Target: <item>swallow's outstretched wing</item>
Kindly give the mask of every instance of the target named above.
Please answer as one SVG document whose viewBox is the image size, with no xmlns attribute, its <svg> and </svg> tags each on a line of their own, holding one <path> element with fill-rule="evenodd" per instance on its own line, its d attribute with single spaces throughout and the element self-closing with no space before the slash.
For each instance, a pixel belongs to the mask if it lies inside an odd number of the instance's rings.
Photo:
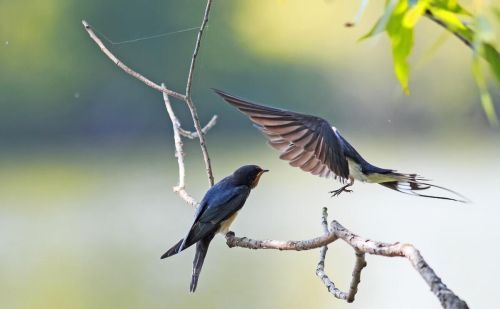
<svg viewBox="0 0 500 309">
<path fill-rule="evenodd" d="M 322 118 L 259 105 L 214 89 L 225 101 L 236 107 L 250 118 L 265 135 L 268 139 L 270 145 L 281 152 L 281 159 L 289 161 L 290 166 L 298 167 L 307 172 L 323 177 L 335 176 L 342 182 L 349 178 L 349 167 L 344 151 L 344 142 L 338 133 L 327 121 Z"/>
<path fill-rule="evenodd" d="M 162 259 L 174 255 L 196 243 L 201 240 L 213 235 L 218 231 L 220 224 L 226 220 L 242 208 L 250 192 L 250 188 L 246 186 L 241 186 L 229 188 L 226 183 L 221 182 L 210 189 L 198 207 L 196 212 L 194 221 L 187 235 L 160 257 Z"/>
</svg>

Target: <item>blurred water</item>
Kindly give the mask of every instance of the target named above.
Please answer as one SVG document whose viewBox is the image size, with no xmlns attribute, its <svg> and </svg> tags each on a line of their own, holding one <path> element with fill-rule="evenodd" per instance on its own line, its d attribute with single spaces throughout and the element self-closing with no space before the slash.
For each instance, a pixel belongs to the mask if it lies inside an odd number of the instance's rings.
<svg viewBox="0 0 500 309">
<path fill-rule="evenodd" d="M 297 252 L 254 251 L 227 248 L 222 237 L 217 236 L 211 246 L 196 294 L 188 294 L 193 254 L 192 249 L 168 260 L 160 261 L 159 256 L 185 233 L 192 219 L 193 209 L 183 203 L 170 189 L 176 182 L 176 164 L 171 149 L 155 145 L 136 147 L 86 149 L 80 146 L 47 150 L 25 154 L 4 154 L 1 159 L 0 202 L 0 307 L 5 308 L 273 308 L 331 308 L 438 308 L 439 304 L 424 282 L 405 260 L 368 256 L 368 266 L 364 271 L 355 304 L 348 305 L 333 298 L 314 275 L 319 251 Z M 492 244 L 499 239 L 498 222 L 500 211 L 497 194 L 500 142 L 492 139 L 457 141 L 437 137 L 429 145 L 423 140 L 386 138 L 378 143 L 354 137 L 354 145 L 373 163 L 410 172 L 418 172 L 471 198 L 475 203 L 466 205 L 406 196 L 375 185 L 356 184 L 353 193 L 330 199 L 327 191 L 338 186 L 335 182 L 319 179 L 287 166 L 263 143 L 238 144 L 232 149 L 216 143 L 210 143 L 217 180 L 242 164 L 255 163 L 271 169 L 251 195 L 233 228 L 237 234 L 256 238 L 303 239 L 320 235 L 320 208 L 328 205 L 330 216 L 361 235 L 377 240 L 410 242 L 416 245 L 430 264 L 449 286 L 473 307 L 488 308 L 498 305 L 491 279 L 500 276 L 500 270 L 494 262 L 500 258 L 500 251 Z M 340 242 L 330 246 L 325 269 L 339 287 L 347 289 L 354 260 L 352 251 Z M 199 199 L 207 188 L 197 144 L 186 141 L 189 192 Z"/>
</svg>

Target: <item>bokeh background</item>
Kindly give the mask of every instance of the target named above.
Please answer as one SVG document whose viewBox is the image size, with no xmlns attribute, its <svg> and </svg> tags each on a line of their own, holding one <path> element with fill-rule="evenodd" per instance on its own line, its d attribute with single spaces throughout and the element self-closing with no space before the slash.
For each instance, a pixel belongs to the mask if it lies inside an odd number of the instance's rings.
<svg viewBox="0 0 500 309">
<path fill-rule="evenodd" d="M 406 260 L 369 256 L 355 303 L 348 305 L 333 298 L 314 274 L 319 251 L 299 252 L 253 251 L 227 248 L 220 235 L 212 243 L 196 294 L 188 294 L 193 250 L 161 262 L 159 256 L 186 233 L 194 212 L 170 190 L 178 182 L 171 127 L 160 94 L 120 71 L 98 49 L 80 25 L 83 18 L 114 42 L 198 27 L 205 5 L 204 1 L 184 0 L 117 1 L 5 0 L 0 5 L 0 308 L 439 308 L 439 303 Z M 252 194 L 233 228 L 237 234 L 256 238 L 305 239 L 319 235 L 321 207 L 328 206 L 330 216 L 361 235 L 377 240 L 410 242 L 416 245 L 448 286 L 475 308 L 498 307 L 494 282 L 500 274 L 498 246 L 500 139 L 498 130 L 487 125 L 471 73 L 471 51 L 449 36 L 436 53 L 429 53 L 436 41 L 442 41 L 442 29 L 425 21 L 416 28 L 416 45 L 412 57 L 411 96 L 404 95 L 393 73 L 389 46 L 385 37 L 357 43 L 381 13 L 383 2 L 371 3 L 358 26 L 346 29 L 344 23 L 353 20 L 359 3 L 351 1 L 220 1 L 215 1 L 196 70 L 193 95 L 203 122 L 218 113 L 219 123 L 206 137 L 217 181 L 242 164 L 255 163 L 272 170 Z M 406 196 L 375 185 L 356 184 L 354 193 L 331 199 L 326 192 L 340 185 L 291 168 L 272 151 L 245 117 L 225 104 L 210 90 L 213 86 L 267 104 L 320 115 L 332 121 L 369 161 L 379 166 L 419 173 L 468 196 L 474 203 L 466 205 Z M 173 90 L 183 91 L 196 31 L 186 31 L 130 44 L 106 44 L 126 63 L 158 83 L 163 81 Z M 325 269 L 340 288 L 347 289 L 354 260 L 352 251 L 340 242 L 330 246 Z M 208 186 L 197 141 L 185 141 L 188 191 L 200 200 Z M 173 105 L 185 128 L 192 129 L 188 112 L 181 102 Z M 500 92 L 497 83 L 489 86 L 499 110 Z"/>
</svg>

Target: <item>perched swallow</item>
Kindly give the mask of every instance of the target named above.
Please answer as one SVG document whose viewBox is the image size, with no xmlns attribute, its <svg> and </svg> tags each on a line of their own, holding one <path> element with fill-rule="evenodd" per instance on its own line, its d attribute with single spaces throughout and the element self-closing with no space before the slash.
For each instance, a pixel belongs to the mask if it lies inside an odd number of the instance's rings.
<svg viewBox="0 0 500 309">
<path fill-rule="evenodd" d="M 463 202 L 469 201 L 457 192 L 435 185 L 427 183 L 428 180 L 423 178 L 416 174 L 410 174 L 400 173 L 392 169 L 379 168 L 367 162 L 345 138 L 341 135 L 337 129 L 329 124 L 325 119 L 315 116 L 303 114 L 257 104 L 228 94 L 219 90 L 214 89 L 225 101 L 234 106 L 249 117 L 268 139 L 269 145 L 281 152 L 280 159 L 287 160 L 291 166 L 298 167 L 307 172 L 326 178 L 333 177 L 343 183 L 349 182 L 337 190 L 330 191 L 334 197 L 345 191 L 352 192 L 349 188 L 354 184 L 354 180 L 371 183 L 376 183 L 388 188 L 407 194 L 426 197 Z M 447 191 L 460 198 L 456 198 L 423 194 L 418 192 L 432 187 Z"/>
<path fill-rule="evenodd" d="M 174 255 L 195 244 L 196 244 L 196 251 L 193 266 L 192 278 L 190 286 L 190 292 L 195 292 L 198 280 L 201 270 L 209 245 L 215 234 L 220 233 L 224 235 L 228 232 L 231 224 L 235 219 L 239 211 L 243 206 L 250 193 L 251 189 L 256 187 L 262 174 L 269 171 L 254 165 L 246 165 L 239 168 L 231 175 L 226 177 L 209 189 L 196 210 L 193 223 L 187 235 L 160 257 L 162 259 Z"/>
</svg>

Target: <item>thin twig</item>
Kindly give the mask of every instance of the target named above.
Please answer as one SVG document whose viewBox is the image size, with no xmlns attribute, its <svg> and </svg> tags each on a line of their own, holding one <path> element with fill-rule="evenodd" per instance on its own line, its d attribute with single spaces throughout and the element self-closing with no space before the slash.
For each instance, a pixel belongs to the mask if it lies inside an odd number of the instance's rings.
<svg viewBox="0 0 500 309">
<path fill-rule="evenodd" d="M 328 250 L 328 246 L 322 246 L 319 255 L 319 260 L 318 265 L 316 268 L 316 274 L 326 287 L 330 293 L 332 293 L 336 298 L 345 300 L 349 303 L 353 302 L 357 292 L 358 292 L 358 286 L 361 281 L 361 272 L 366 266 L 365 254 L 359 250 L 355 250 L 356 256 L 356 263 L 354 264 L 354 268 L 352 272 L 352 277 L 351 284 L 349 287 L 349 293 L 342 292 L 329 278 L 325 271 L 325 265 L 326 253 Z M 326 235 L 332 233 L 328 228 L 328 211 L 326 207 L 323 207 L 323 212 L 321 216 L 321 225 L 323 228 L 323 233 Z"/>
<path fill-rule="evenodd" d="M 179 134 L 190 139 L 194 139 L 198 138 L 198 134 L 199 133 L 186 130 L 180 127 L 179 128 Z M 215 126 L 217 121 L 218 117 L 217 115 L 214 115 L 211 119 L 205 126 L 202 130 L 203 134 L 206 134 L 209 130 Z"/>
<path fill-rule="evenodd" d="M 198 54 L 200 48 L 204 30 L 208 22 L 208 20 L 212 2 L 212 0 L 208 0 L 206 6 L 205 12 L 202 21 L 197 37 L 192 57 L 187 80 L 186 86 L 185 101 L 190 111 L 197 134 L 199 139 L 206 170 L 208 177 L 209 185 L 213 187 L 214 179 L 211 165 L 211 161 L 209 156 L 205 139 L 197 112 L 196 108 L 192 100 L 192 81 L 193 79 L 195 66 Z"/>
<path fill-rule="evenodd" d="M 163 91 L 163 97 L 167 111 L 172 123 L 174 138 L 175 150 L 176 148 L 175 156 L 177 157 L 179 174 L 179 178 L 178 185 L 173 188 L 174 192 L 176 192 L 184 201 L 193 206 L 195 206 L 198 204 L 196 200 L 188 194 L 185 188 L 185 171 L 184 158 L 183 145 L 179 130 L 181 126 L 179 121 L 176 116 L 170 103 L 168 95 Z M 164 87 L 164 84 L 161 85 Z"/>
<path fill-rule="evenodd" d="M 335 286 L 334 282 L 332 282 L 326 273 L 324 269 L 325 265 L 326 254 L 328 250 L 328 248 L 326 245 L 320 248 L 320 257 L 317 266 L 316 270 L 316 274 L 326 287 L 331 294 L 338 299 L 347 300 L 348 296 L 347 293 L 343 292 Z M 324 206 L 322 214 L 322 220 L 321 222 L 323 229 L 325 235 L 330 234 L 330 232 L 328 228 L 328 224 L 327 217 L 328 216 L 326 207 Z"/>
<path fill-rule="evenodd" d="M 356 256 L 356 262 L 353 270 L 351 283 L 348 293 L 343 292 L 335 286 L 335 284 L 330 280 L 328 276 L 324 270 L 326 255 L 328 248 L 327 246 L 323 246 L 320 251 L 320 258 L 317 267 L 316 274 L 324 284 L 327 288 L 329 292 L 339 299 L 345 300 L 349 303 L 353 302 L 358 289 L 358 286 L 360 282 L 361 271 L 367 264 L 365 260 L 365 254 L 359 251 L 360 250 L 355 250 Z M 322 224 L 323 230 L 325 235 L 331 233 L 328 227 L 327 216 L 328 218 L 327 208 L 324 206 L 322 214 Z"/>
<path fill-rule="evenodd" d="M 82 20 L 82 24 L 92 40 L 96 43 L 104 54 L 114 63 L 126 73 L 132 76 L 141 81 L 148 86 L 156 90 L 167 94 L 180 100 L 185 101 L 185 95 L 176 92 L 168 89 L 157 84 L 153 82 L 144 76 L 137 72 L 132 69 L 119 60 L 103 43 L 95 33 L 90 25 L 84 20 Z"/>
<path fill-rule="evenodd" d="M 200 147 L 201 147 L 203 158 L 205 163 L 205 167 L 208 178 L 209 186 L 214 186 L 214 178 L 211 165 L 211 160 L 208 151 L 203 131 L 202 130 L 195 106 L 191 98 L 186 96 L 186 103 L 190 111 L 193 120 L 194 126 L 198 135 Z"/>
<path fill-rule="evenodd" d="M 324 269 L 325 265 L 325 261 L 326 255 L 328 248 L 327 246 L 323 246 L 320 250 L 320 257 L 316 270 L 316 274 L 323 283 L 327 288 L 328 291 L 335 297 L 342 300 L 347 300 L 348 296 L 348 294 L 342 291 L 335 286 L 334 282 L 332 282 L 326 273 Z"/>
<path fill-rule="evenodd" d="M 365 253 L 362 252 L 358 250 L 355 250 L 356 261 L 355 264 L 352 275 L 352 280 L 350 286 L 348 295 L 347 300 L 348 303 L 352 303 L 355 300 L 355 296 L 358 290 L 358 286 L 361 280 L 361 273 L 362 269 L 366 267 L 367 263 L 365 257 Z"/>
<path fill-rule="evenodd" d="M 196 62 L 198 54 L 200 48 L 204 30 L 208 22 L 209 15 L 212 3 L 212 0 L 208 0 L 206 6 L 204 15 L 198 33 L 196 41 L 195 46 L 191 60 L 186 86 L 186 90 L 185 95 L 187 97 L 191 97 L 192 83 L 194 72 Z"/>
<path fill-rule="evenodd" d="M 468 307 L 465 301 L 462 300 L 447 287 L 423 258 L 420 253 L 413 245 L 397 243 L 391 244 L 369 240 L 361 237 L 351 232 L 336 221 L 332 221 L 330 231 L 322 236 L 307 240 L 297 241 L 261 240 L 256 240 L 243 237 L 236 237 L 234 233 L 230 232 L 226 234 L 226 242 L 229 247 L 239 247 L 253 249 L 299 250 L 309 250 L 323 247 L 320 256 L 320 263 L 317 268 L 324 272 L 324 257 L 326 254 L 325 246 L 340 238 L 349 245 L 356 251 L 356 261 L 353 273 L 353 278 L 350 287 L 349 294 L 346 296 L 339 291 L 335 292 L 335 286 L 326 275 L 319 277 L 332 293 L 335 297 L 349 301 L 353 301 L 359 284 L 361 271 L 366 265 L 364 254 L 370 254 L 391 257 L 404 257 L 408 259 L 412 265 L 420 274 L 440 301 L 443 308 L 463 309 Z M 323 216 L 327 215 L 324 210 Z"/>
</svg>

